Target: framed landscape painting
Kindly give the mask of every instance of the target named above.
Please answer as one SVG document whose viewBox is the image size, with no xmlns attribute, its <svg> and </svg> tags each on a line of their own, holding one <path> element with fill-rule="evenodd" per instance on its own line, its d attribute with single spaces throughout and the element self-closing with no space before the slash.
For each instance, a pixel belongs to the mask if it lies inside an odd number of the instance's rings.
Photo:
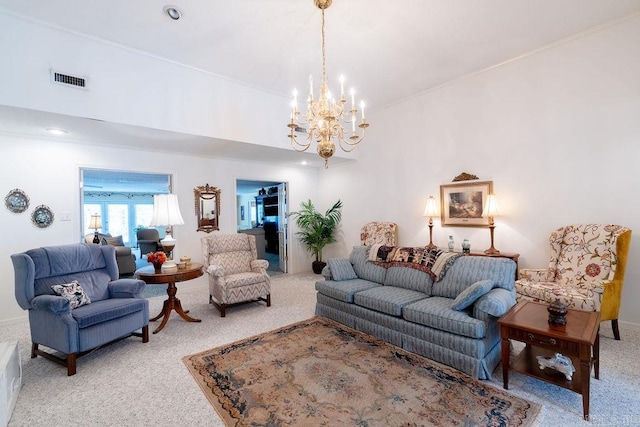
<svg viewBox="0 0 640 427">
<path fill-rule="evenodd" d="M 441 199 L 441 216 L 442 226 L 456 226 L 489 227 L 489 218 L 482 216 L 488 195 L 493 192 L 492 181 L 466 182 L 440 185 Z"/>
</svg>

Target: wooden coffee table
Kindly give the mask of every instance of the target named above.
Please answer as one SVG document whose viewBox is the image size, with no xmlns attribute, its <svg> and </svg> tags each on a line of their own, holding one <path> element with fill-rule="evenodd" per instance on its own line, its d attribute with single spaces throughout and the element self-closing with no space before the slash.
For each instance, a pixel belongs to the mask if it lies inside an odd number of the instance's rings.
<svg viewBox="0 0 640 427">
<path fill-rule="evenodd" d="M 591 367 L 594 367 L 595 378 L 599 380 L 599 335 L 600 313 L 596 312 L 568 309 L 565 326 L 548 325 L 547 305 L 524 300 L 515 306 L 498 321 L 501 331 L 502 347 L 503 387 L 508 390 L 508 377 L 510 369 L 582 394 L 584 419 L 589 420 L 589 400 Z M 564 374 L 548 368 L 540 369 L 536 356 L 553 357 L 557 352 L 570 358 L 576 370 L 571 380 L 567 380 Z M 510 365 L 510 338 L 527 344 L 514 362 Z"/>
<path fill-rule="evenodd" d="M 149 320 L 156 321 L 162 317 L 162 323 L 152 332 L 155 334 L 162 330 L 167 322 L 173 309 L 184 319 L 189 322 L 201 322 L 201 320 L 188 316 L 188 310 L 183 310 L 180 301 L 176 296 L 177 291 L 176 282 L 180 282 L 194 279 L 203 275 L 203 265 L 198 263 L 191 263 L 189 267 L 171 272 L 167 272 L 155 273 L 154 268 L 152 265 L 138 269 L 135 273 L 136 277 L 148 284 L 168 284 L 167 291 L 168 299 L 164 301 L 162 311 L 155 317 Z"/>
</svg>

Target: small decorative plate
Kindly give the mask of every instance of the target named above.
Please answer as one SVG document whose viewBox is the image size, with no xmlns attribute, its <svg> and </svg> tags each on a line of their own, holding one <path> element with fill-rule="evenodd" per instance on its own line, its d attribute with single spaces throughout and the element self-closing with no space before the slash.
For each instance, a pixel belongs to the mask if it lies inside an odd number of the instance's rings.
<svg viewBox="0 0 640 427">
<path fill-rule="evenodd" d="M 24 191 L 18 189 L 14 189 L 9 192 L 5 198 L 5 203 L 7 208 L 12 212 L 17 213 L 21 213 L 27 210 L 29 206 L 29 198 Z"/>
<path fill-rule="evenodd" d="M 54 214 L 48 206 L 44 205 L 40 205 L 35 208 L 31 215 L 31 218 L 34 225 L 40 228 L 45 228 L 49 226 L 53 223 L 54 218 Z"/>
</svg>

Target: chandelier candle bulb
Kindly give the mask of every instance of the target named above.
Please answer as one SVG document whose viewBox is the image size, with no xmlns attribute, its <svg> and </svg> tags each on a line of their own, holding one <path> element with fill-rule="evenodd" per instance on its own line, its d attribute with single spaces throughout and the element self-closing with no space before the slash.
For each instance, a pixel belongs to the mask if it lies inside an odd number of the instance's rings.
<svg viewBox="0 0 640 427">
<path fill-rule="evenodd" d="M 354 98 L 355 92 L 354 88 L 351 88 L 350 92 L 351 96 L 351 98 L 352 112 L 355 108 L 355 102 Z"/>
</svg>

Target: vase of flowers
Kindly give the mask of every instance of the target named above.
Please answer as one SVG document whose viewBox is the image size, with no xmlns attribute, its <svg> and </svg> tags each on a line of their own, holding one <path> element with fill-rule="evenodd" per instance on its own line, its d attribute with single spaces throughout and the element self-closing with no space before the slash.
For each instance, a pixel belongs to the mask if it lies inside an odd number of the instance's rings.
<svg viewBox="0 0 640 427">
<path fill-rule="evenodd" d="M 147 262 L 149 262 L 153 264 L 155 271 L 156 274 L 161 272 L 161 267 L 163 264 L 167 259 L 166 253 L 161 251 L 151 253 L 147 254 Z"/>
</svg>

